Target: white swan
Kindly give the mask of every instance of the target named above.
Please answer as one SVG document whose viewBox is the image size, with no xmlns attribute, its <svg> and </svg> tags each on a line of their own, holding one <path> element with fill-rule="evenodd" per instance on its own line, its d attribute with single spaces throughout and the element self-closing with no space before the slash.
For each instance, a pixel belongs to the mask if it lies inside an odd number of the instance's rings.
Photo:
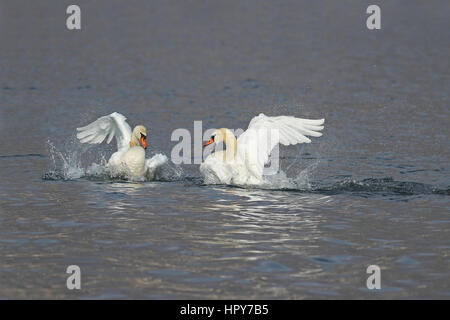
<svg viewBox="0 0 450 320">
<path fill-rule="evenodd" d="M 107 165 L 115 170 L 135 178 L 139 178 L 145 175 L 152 175 L 157 167 L 167 162 L 167 157 L 163 155 L 159 154 L 150 159 L 145 160 L 145 150 L 147 147 L 147 131 L 145 127 L 141 125 L 136 126 L 132 131 L 124 116 L 116 112 L 99 118 L 90 124 L 84 127 L 77 128 L 77 137 L 81 143 L 100 144 L 107 138 L 108 145 L 115 136 L 118 151 L 112 154 Z"/>
<path fill-rule="evenodd" d="M 236 139 L 234 135 L 229 129 L 223 128 L 214 131 L 210 140 L 203 145 L 204 147 L 210 144 L 223 142 L 226 146 L 226 150 L 216 152 L 209 155 L 201 165 L 200 170 L 204 177 L 206 183 L 236 184 L 239 185 L 256 185 L 264 183 L 263 172 L 264 166 L 268 161 L 273 148 L 279 143 L 283 145 L 294 145 L 298 143 L 309 143 L 312 141 L 305 136 L 319 137 L 323 134 L 317 131 L 323 130 L 324 119 L 314 120 L 304 119 L 287 116 L 269 117 L 262 114 L 253 118 L 250 122 L 247 130 Z"/>
</svg>

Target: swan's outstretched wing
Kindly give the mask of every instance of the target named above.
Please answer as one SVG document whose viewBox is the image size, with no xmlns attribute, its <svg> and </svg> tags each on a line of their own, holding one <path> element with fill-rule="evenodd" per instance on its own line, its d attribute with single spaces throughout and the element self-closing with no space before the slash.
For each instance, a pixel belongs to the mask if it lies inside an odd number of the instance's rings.
<svg viewBox="0 0 450 320">
<path fill-rule="evenodd" d="M 288 145 L 294 145 L 300 143 L 310 143 L 311 141 L 307 136 L 319 137 L 323 134 L 317 131 L 323 130 L 324 119 L 314 120 L 297 118 L 289 116 L 268 117 L 261 113 L 260 115 L 255 117 L 250 121 L 248 129 L 240 135 L 237 141 L 237 155 L 243 161 L 250 172 L 257 177 L 261 177 L 265 166 L 273 149 L 277 144 Z"/>
<path fill-rule="evenodd" d="M 118 151 L 120 150 L 128 148 L 131 138 L 131 129 L 126 121 L 126 117 L 119 113 L 115 112 L 109 115 L 101 117 L 85 127 L 77 128 L 77 138 L 83 143 L 98 144 L 103 142 L 107 138 L 108 145 L 115 136 L 116 138 Z"/>
</svg>

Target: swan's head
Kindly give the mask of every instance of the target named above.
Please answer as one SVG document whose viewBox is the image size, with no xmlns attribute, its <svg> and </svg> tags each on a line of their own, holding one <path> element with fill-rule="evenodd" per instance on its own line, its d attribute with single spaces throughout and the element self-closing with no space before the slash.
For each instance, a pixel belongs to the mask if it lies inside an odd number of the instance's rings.
<svg viewBox="0 0 450 320">
<path fill-rule="evenodd" d="M 225 128 L 221 128 L 214 131 L 211 135 L 210 140 L 203 144 L 203 147 L 207 146 L 213 143 L 220 144 L 218 143 L 224 142 L 226 145 L 228 141 L 229 142 L 231 136 L 234 137 L 234 135 L 229 130 Z"/>
<path fill-rule="evenodd" d="M 141 144 L 144 149 L 148 148 L 147 147 L 147 130 L 144 126 L 140 125 L 139 125 L 135 127 L 132 134 L 133 134 L 133 137 L 137 139 Z"/>
<path fill-rule="evenodd" d="M 205 147 L 213 143 L 215 143 L 217 144 L 223 141 L 224 139 L 223 132 L 222 134 L 221 129 L 217 129 L 219 130 L 215 130 L 211 135 L 210 140 L 203 144 L 203 147 Z"/>
</svg>

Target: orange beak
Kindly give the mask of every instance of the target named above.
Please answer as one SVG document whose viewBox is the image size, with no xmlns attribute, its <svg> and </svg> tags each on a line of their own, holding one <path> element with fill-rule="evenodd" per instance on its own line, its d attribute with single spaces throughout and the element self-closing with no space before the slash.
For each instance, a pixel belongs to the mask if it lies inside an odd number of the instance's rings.
<svg viewBox="0 0 450 320">
<path fill-rule="evenodd" d="M 203 144 L 203 147 L 205 147 L 213 143 L 214 141 L 212 137 L 209 141 Z"/>
<path fill-rule="evenodd" d="M 143 148 L 146 149 L 147 149 L 147 146 L 146 137 L 142 136 L 141 139 L 141 143 Z"/>
</svg>

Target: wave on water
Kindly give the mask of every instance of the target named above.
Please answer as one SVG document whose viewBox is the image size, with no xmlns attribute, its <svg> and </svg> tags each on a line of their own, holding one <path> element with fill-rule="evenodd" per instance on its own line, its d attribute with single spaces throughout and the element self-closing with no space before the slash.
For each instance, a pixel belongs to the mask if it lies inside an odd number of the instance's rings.
<svg viewBox="0 0 450 320">
<path fill-rule="evenodd" d="M 108 181 L 174 181 L 179 180 L 183 177 L 183 172 L 181 168 L 170 163 L 165 155 L 159 153 L 146 160 L 150 164 L 150 168 L 143 177 L 137 178 L 131 176 L 119 168 L 114 168 L 107 165 L 107 160 L 104 154 L 100 153 L 100 157 L 90 164 L 86 164 L 86 155 L 91 146 L 89 145 L 80 145 L 70 147 L 64 151 L 58 150 L 52 142 L 47 142 L 51 164 L 51 169 L 43 174 L 43 180 L 74 180 L 84 178 L 89 180 Z"/>
<path fill-rule="evenodd" d="M 310 179 L 317 165 L 315 163 L 303 170 L 293 178 L 289 177 L 282 171 L 275 175 L 265 176 L 265 183 L 258 185 L 222 185 L 226 187 L 231 187 L 277 191 L 313 193 L 332 195 L 337 194 L 352 194 L 365 197 L 373 195 L 425 195 L 429 194 L 450 195 L 450 187 L 439 187 L 419 182 L 401 181 L 396 181 L 392 177 L 355 179 L 351 177 L 342 178 L 338 181 L 330 179 L 318 181 Z M 52 169 L 44 173 L 43 180 L 75 180 L 81 178 L 98 181 L 136 181 L 125 173 L 107 166 L 107 161 L 105 155 L 100 153 L 100 157 L 95 153 L 97 160 L 88 165 L 86 163 L 86 155 L 91 146 L 80 145 L 68 148 L 73 150 L 59 151 L 49 140 L 48 145 Z M 165 155 L 159 153 L 146 160 L 155 163 L 155 170 L 149 170 L 146 175 L 137 181 L 180 181 L 190 184 L 202 186 L 210 185 L 205 179 L 198 176 L 192 177 L 185 175 L 181 167 L 172 164 Z"/>
<path fill-rule="evenodd" d="M 359 179 L 348 178 L 335 182 L 324 182 L 310 181 L 302 177 L 295 179 L 289 179 L 283 174 L 274 178 L 268 183 L 260 187 L 264 189 L 284 191 L 288 191 L 323 194 L 331 195 L 340 194 L 353 194 L 361 196 L 380 195 L 427 195 L 431 194 L 446 195 L 450 195 L 450 186 L 441 188 L 428 184 L 418 182 L 404 181 L 395 181 L 392 177 L 376 178 L 369 178 Z"/>
<path fill-rule="evenodd" d="M 311 168 L 307 168 L 294 178 L 287 177 L 285 173 L 281 170 L 277 175 L 265 176 L 265 183 L 260 185 L 227 185 L 230 187 L 235 187 L 249 189 L 260 189 L 276 191 L 285 191 L 309 193 L 314 193 L 330 195 L 341 194 L 352 194 L 360 196 L 383 195 L 425 195 L 429 194 L 450 195 L 450 187 L 438 187 L 428 184 L 418 182 L 404 181 L 395 181 L 392 177 L 376 178 L 367 178 L 357 179 L 349 177 L 338 181 L 328 179 L 327 181 L 313 181 L 310 176 L 312 172 Z"/>
<path fill-rule="evenodd" d="M 312 187 L 312 191 L 320 193 L 333 194 L 347 193 L 370 194 L 386 194 L 409 195 L 438 194 L 450 195 L 450 187 L 445 188 L 441 188 L 431 185 L 417 182 L 399 181 L 394 180 L 392 177 L 386 177 L 384 178 L 367 178 L 359 180 L 348 178 L 330 185 L 320 185 L 318 184 Z"/>
</svg>

